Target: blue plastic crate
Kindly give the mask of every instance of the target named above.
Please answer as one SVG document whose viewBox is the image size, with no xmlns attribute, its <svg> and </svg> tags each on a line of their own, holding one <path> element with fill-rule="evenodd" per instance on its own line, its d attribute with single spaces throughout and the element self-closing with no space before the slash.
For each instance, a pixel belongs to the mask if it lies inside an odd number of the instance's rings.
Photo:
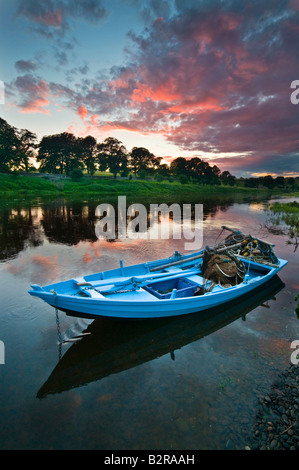
<svg viewBox="0 0 299 470">
<path fill-rule="evenodd" d="M 164 299 L 170 299 L 173 289 L 176 289 L 176 298 L 180 298 L 184 297 L 193 296 L 197 288 L 197 286 L 191 282 L 183 278 L 172 279 L 168 280 L 155 282 L 147 285 L 144 289 L 156 296 L 157 298 Z"/>
</svg>

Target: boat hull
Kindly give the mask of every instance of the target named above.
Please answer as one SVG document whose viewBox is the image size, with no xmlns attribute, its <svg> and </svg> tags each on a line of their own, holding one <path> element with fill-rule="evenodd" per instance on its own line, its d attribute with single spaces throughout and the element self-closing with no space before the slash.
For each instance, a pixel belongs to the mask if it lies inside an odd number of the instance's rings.
<svg viewBox="0 0 299 470">
<path fill-rule="evenodd" d="M 38 391 L 37 397 L 41 399 L 50 394 L 59 393 L 100 380 L 113 374 L 125 371 L 169 353 L 173 356 L 177 350 L 214 332 L 230 324 L 241 316 L 244 320 L 246 315 L 255 308 L 276 296 L 285 286 L 277 275 L 255 291 L 255 295 L 243 296 L 234 301 L 198 314 L 187 315 L 170 318 L 160 318 L 140 321 L 102 318 L 89 324 L 85 335 L 71 346 L 59 360 L 56 366 L 46 381 Z M 73 312 L 68 312 L 72 317 L 77 315 Z"/>
<path fill-rule="evenodd" d="M 98 298 L 75 296 L 71 294 L 66 294 L 55 291 L 55 285 L 48 286 L 48 291 L 39 286 L 35 286 L 28 292 L 32 295 L 40 298 L 50 305 L 63 311 L 70 311 L 80 313 L 94 318 L 99 317 L 114 317 L 128 319 L 143 319 L 169 317 L 189 314 L 209 309 L 231 301 L 249 293 L 268 281 L 280 271 L 288 262 L 279 258 L 277 267 L 271 267 L 262 275 L 258 275 L 246 278 L 244 282 L 232 287 L 213 290 L 202 295 L 194 296 L 194 295 L 181 298 L 172 298 L 158 299 L 149 295 L 142 296 L 138 290 L 126 294 L 112 295 L 107 298 L 100 296 Z M 251 268 L 264 269 L 264 267 L 258 263 L 251 263 Z"/>
</svg>

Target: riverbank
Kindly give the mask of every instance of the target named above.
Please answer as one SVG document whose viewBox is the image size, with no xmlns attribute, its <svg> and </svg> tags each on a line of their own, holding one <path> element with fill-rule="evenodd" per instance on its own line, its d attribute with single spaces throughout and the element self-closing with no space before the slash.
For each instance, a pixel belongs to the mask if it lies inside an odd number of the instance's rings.
<svg viewBox="0 0 299 470">
<path fill-rule="evenodd" d="M 245 448 L 248 450 L 299 450 L 299 365 L 291 364 L 287 370 L 279 374 L 278 378 L 274 383 L 269 394 L 259 400 L 259 409 L 256 416 L 256 422 L 252 439 Z"/>
<path fill-rule="evenodd" d="M 209 195 L 213 194 L 226 195 L 234 195 L 238 194 L 251 196 L 254 195 L 272 195 L 276 194 L 287 195 L 296 195 L 288 189 L 281 189 L 269 190 L 265 188 L 249 188 L 241 186 L 209 185 L 201 185 L 197 183 L 191 183 L 183 184 L 178 181 L 128 180 L 98 178 L 83 178 L 78 181 L 74 181 L 70 179 L 59 179 L 55 180 L 38 177 L 6 175 L 0 175 L 0 192 L 2 200 L 8 200 L 12 198 L 49 197 L 82 198 L 87 199 L 111 197 L 121 195 L 125 195 L 129 198 L 145 198 L 150 196 L 151 200 L 158 198 L 165 201 L 176 201 L 185 200 L 191 202 L 196 201 L 200 195 Z"/>
</svg>

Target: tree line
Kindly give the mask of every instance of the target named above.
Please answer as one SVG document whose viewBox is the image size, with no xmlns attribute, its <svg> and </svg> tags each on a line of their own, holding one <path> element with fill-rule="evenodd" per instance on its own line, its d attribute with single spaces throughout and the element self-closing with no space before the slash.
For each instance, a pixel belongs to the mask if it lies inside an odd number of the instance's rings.
<svg viewBox="0 0 299 470">
<path fill-rule="evenodd" d="M 97 142 L 93 136 L 77 137 L 71 133 L 65 132 L 58 134 L 45 136 L 38 142 L 37 135 L 26 129 L 18 129 L 8 124 L 4 119 L 0 118 L 0 172 L 23 171 L 36 171 L 36 162 L 39 172 L 69 175 L 86 173 L 91 176 L 97 171 L 108 171 L 113 174 L 115 178 L 119 175 L 125 177 L 132 174 L 136 177 L 175 178 L 184 183 L 191 181 L 206 184 L 216 185 L 223 184 L 232 186 L 236 184 L 236 178 L 228 171 L 222 171 L 215 165 L 211 165 L 198 157 L 187 159 L 183 157 L 179 157 L 173 160 L 170 165 L 161 163 L 162 158 L 156 156 L 147 149 L 142 147 L 133 147 L 129 153 L 123 143 L 113 137 L 108 137 L 102 142 Z M 256 187 L 263 185 L 269 188 L 285 185 L 284 177 L 279 177 L 275 179 L 269 175 L 264 177 L 242 179 L 245 186 Z"/>
<path fill-rule="evenodd" d="M 244 180 L 244 186 L 250 188 L 257 188 L 261 186 L 265 187 L 268 189 L 280 188 L 284 188 L 287 186 L 292 189 L 298 188 L 299 184 L 298 178 L 278 176 L 274 178 L 272 175 L 267 175 L 259 177 L 240 178 L 240 180 Z"/>
<path fill-rule="evenodd" d="M 8 172 L 14 170 L 32 171 L 37 169 L 33 161 L 39 164 L 38 168 L 39 172 L 64 174 L 71 175 L 74 170 L 84 171 L 91 176 L 97 171 L 108 171 L 114 175 L 126 176 L 130 173 L 137 177 L 151 176 L 156 177 L 173 177 L 181 179 L 183 183 L 192 180 L 198 181 L 204 184 L 218 184 L 222 181 L 226 184 L 234 184 L 235 177 L 227 171 L 222 172 L 216 165 L 213 166 L 197 157 L 192 158 L 188 160 L 182 157 L 175 158 L 170 165 L 160 163 L 162 158 L 156 156 L 147 149 L 142 147 L 134 147 L 129 153 L 121 141 L 113 137 L 108 137 L 102 142 L 97 142 L 93 136 L 77 137 L 71 133 L 65 132 L 58 134 L 45 136 L 38 142 L 37 135 L 26 129 L 19 130 L 10 125 L 4 120 L 0 118 L 0 172 Z"/>
</svg>

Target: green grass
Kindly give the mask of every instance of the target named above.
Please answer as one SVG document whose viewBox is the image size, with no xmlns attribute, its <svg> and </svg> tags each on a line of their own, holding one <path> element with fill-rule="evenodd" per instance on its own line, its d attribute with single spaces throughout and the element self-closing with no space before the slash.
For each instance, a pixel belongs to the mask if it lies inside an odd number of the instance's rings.
<svg viewBox="0 0 299 470">
<path fill-rule="evenodd" d="M 285 203 L 275 203 L 269 208 L 275 213 L 283 213 L 281 212 L 292 214 L 297 214 L 299 217 L 299 202 L 295 201 L 291 202 Z"/>
<path fill-rule="evenodd" d="M 0 175 L 0 192 L 2 196 L 20 196 L 30 194 L 34 194 L 38 195 L 42 193 L 46 195 L 56 193 L 58 190 L 57 186 L 52 182 L 46 179 L 42 178 L 26 176 Z"/>
<path fill-rule="evenodd" d="M 99 199 L 116 197 L 120 195 L 126 195 L 128 199 L 141 202 L 145 200 L 153 202 L 163 201 L 168 202 L 180 202 L 184 200 L 189 202 L 198 201 L 202 197 L 213 195 L 228 195 L 240 193 L 251 194 L 252 191 L 248 191 L 247 188 L 240 188 L 224 186 L 214 186 L 194 184 L 190 183 L 186 184 L 182 184 L 177 181 L 172 182 L 164 181 L 160 182 L 144 180 L 127 180 L 101 179 L 97 180 L 93 179 L 83 179 L 77 182 L 67 180 L 64 185 L 63 194 L 66 197 L 72 196 L 86 198 Z"/>
<path fill-rule="evenodd" d="M 295 201 L 287 203 L 274 203 L 270 208 L 270 209 L 277 219 L 278 224 L 282 222 L 289 226 L 294 228 L 299 234 L 299 203 Z"/>
<path fill-rule="evenodd" d="M 148 200 L 152 202 L 165 201 L 180 202 L 184 200 L 190 202 L 197 201 L 201 198 L 212 196 L 218 197 L 242 194 L 248 196 L 263 194 L 268 194 L 269 190 L 254 189 L 237 186 L 232 187 L 220 185 L 219 186 L 201 185 L 197 183 L 192 183 L 182 184 L 178 181 L 174 181 L 136 180 L 124 180 L 105 178 L 101 177 L 97 178 L 90 178 L 84 177 L 78 181 L 73 181 L 70 179 L 59 179 L 55 181 L 48 179 L 35 176 L 21 176 L 0 174 L 0 192 L 2 200 L 35 197 L 58 197 L 88 199 L 93 200 L 96 198 L 101 200 L 116 197 L 120 195 L 126 195 L 128 199 L 141 201 Z"/>
<path fill-rule="evenodd" d="M 275 203 L 269 206 L 270 210 L 273 214 L 272 222 L 276 225 L 285 225 L 288 229 L 288 233 L 291 239 L 296 246 L 298 245 L 299 231 L 299 203 L 295 201 L 291 202 L 285 203 Z"/>
</svg>

